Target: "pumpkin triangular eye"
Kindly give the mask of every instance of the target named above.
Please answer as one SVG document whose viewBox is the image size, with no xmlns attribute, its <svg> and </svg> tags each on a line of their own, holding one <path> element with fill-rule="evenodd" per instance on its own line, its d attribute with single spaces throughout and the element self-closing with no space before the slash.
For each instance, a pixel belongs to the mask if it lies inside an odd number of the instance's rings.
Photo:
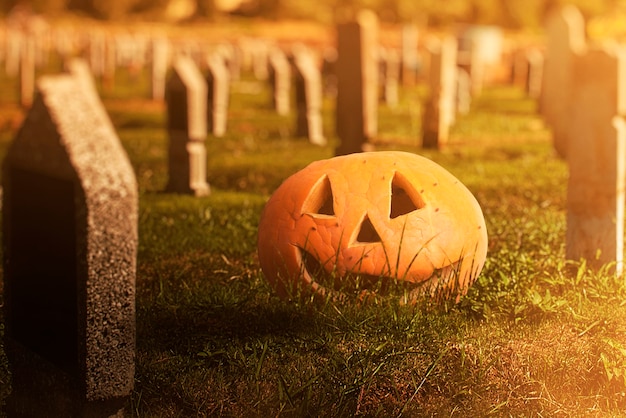
<svg viewBox="0 0 626 418">
<path fill-rule="evenodd" d="M 317 214 L 331 216 L 335 215 L 333 200 L 333 195 L 330 181 L 326 175 L 317 181 L 311 189 L 309 194 L 303 203 L 302 208 L 302 213 Z"/>
<path fill-rule="evenodd" d="M 363 220 L 360 227 L 359 233 L 356 240 L 360 243 L 369 243 L 380 242 L 382 241 L 368 217 L 366 216 Z"/>
<path fill-rule="evenodd" d="M 425 204 L 422 198 L 417 191 L 416 192 L 407 179 L 399 173 L 395 172 L 391 184 L 391 194 L 390 217 L 392 219 L 419 209 L 423 208 Z"/>
</svg>

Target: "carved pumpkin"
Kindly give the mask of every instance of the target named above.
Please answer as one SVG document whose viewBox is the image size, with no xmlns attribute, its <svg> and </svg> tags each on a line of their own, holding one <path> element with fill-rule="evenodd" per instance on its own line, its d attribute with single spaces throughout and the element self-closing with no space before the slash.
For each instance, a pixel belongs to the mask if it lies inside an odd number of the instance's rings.
<svg viewBox="0 0 626 418">
<path fill-rule="evenodd" d="M 258 233 L 258 250 L 260 265 L 267 279 L 280 296 L 291 297 L 302 291 L 322 296 L 354 290 L 365 291 L 376 283 L 379 291 L 406 285 L 403 295 L 405 302 L 411 302 L 425 293 L 438 297 L 457 297 L 465 293 L 483 268 L 487 250 L 487 231 L 480 206 L 468 189 L 446 170 L 432 161 L 414 154 L 395 151 L 383 151 L 352 154 L 315 162 L 288 178 L 272 195 L 262 213 Z"/>
</svg>

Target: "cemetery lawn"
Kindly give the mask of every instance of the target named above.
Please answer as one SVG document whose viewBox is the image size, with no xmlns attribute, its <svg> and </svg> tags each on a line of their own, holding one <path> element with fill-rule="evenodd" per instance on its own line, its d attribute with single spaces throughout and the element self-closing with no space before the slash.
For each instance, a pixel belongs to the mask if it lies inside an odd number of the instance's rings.
<svg viewBox="0 0 626 418">
<path fill-rule="evenodd" d="M 135 389 L 128 405 L 128 415 L 143 417 L 246 416 L 615 416 L 626 411 L 626 288 L 623 278 L 616 278 L 607 270 L 591 271 L 584 262 L 564 262 L 567 166 L 553 154 L 549 133 L 537 115 L 536 104 L 515 87 L 491 87 L 474 103 L 470 114 L 457 119 L 449 146 L 441 152 L 420 150 L 422 88 L 404 89 L 398 108 L 380 107 L 380 135 L 374 142 L 377 149 L 399 149 L 419 153 L 439 163 L 457 177 L 475 194 L 483 209 L 489 233 L 489 254 L 480 278 L 460 302 L 435 305 L 426 301 L 416 306 L 399 306 L 396 300 L 383 298 L 366 302 L 355 300 L 318 304 L 280 300 L 266 283 L 256 257 L 256 230 L 263 205 L 280 182 L 315 159 L 331 157 L 335 146 L 332 99 L 325 102 L 325 129 L 330 145 L 319 148 L 293 136 L 296 116 L 277 116 L 270 109 L 269 87 L 247 76 L 233 84 L 227 136 L 207 139 L 208 178 L 213 194 L 200 198 L 162 193 L 167 180 L 164 105 L 132 97 L 147 97 L 147 82 L 122 83 L 127 75 L 120 71 L 116 90 L 102 92 L 103 99 L 137 175 L 140 192 L 137 282 L 137 344 Z M 10 377 L 4 352 L 0 349 L 0 404 L 8 397 Z M 4 155 L 15 128 L 5 121 L 0 126 L 0 155 Z M 0 111 L 15 105 L 2 101 Z"/>
</svg>

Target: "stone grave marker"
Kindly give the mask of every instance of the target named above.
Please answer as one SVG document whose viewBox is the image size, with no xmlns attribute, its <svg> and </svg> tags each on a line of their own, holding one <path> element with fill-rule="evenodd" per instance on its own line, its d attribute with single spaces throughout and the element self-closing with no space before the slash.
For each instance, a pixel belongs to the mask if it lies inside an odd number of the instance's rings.
<svg viewBox="0 0 626 418">
<path fill-rule="evenodd" d="M 401 35 L 401 66 L 400 73 L 401 83 L 405 86 L 411 86 L 415 84 L 418 70 L 419 68 L 419 56 L 418 52 L 419 46 L 419 30 L 416 24 L 410 23 L 403 25 Z"/>
<path fill-rule="evenodd" d="M 269 81 L 272 91 L 272 106 L 279 115 L 288 115 L 290 111 L 291 79 L 292 78 L 291 69 L 291 65 L 285 53 L 281 50 L 277 48 L 273 48 L 269 55 L 268 62 L 268 75 Z"/>
<path fill-rule="evenodd" d="M 17 77 L 19 73 L 20 61 L 21 47 L 24 34 L 19 30 L 7 26 L 6 33 L 5 46 L 6 50 L 5 55 L 5 73 L 10 77 Z"/>
<path fill-rule="evenodd" d="M 423 128 L 422 147 L 440 149 L 447 143 L 450 129 L 455 117 L 457 82 L 457 40 L 452 36 L 445 36 L 431 52 L 430 65 L 430 77 L 429 82 L 430 94 L 425 107 L 423 118 Z"/>
<path fill-rule="evenodd" d="M 575 6 L 569 5 L 554 10 L 550 13 L 546 22 L 546 58 L 544 68 L 542 91 L 540 106 L 541 112 L 552 129 L 554 148 L 562 158 L 567 155 L 567 134 L 570 121 L 569 114 L 569 106 L 571 101 L 572 77 L 572 63 L 576 55 L 584 53 L 586 47 L 585 30 L 585 24 L 582 14 Z"/>
<path fill-rule="evenodd" d="M 170 51 L 171 47 L 168 39 L 163 36 L 157 36 L 152 41 L 152 52 L 151 71 L 152 75 L 151 82 L 152 99 L 158 101 L 164 100 L 165 96 L 165 86 L 167 73 L 170 63 Z"/>
<path fill-rule="evenodd" d="M 133 170 L 103 106 L 71 75 L 44 76 L 38 81 L 35 99 L 3 162 L 2 229 L 5 318 L 5 347 L 12 375 L 12 392 L 6 406 L 8 416 L 100 417 L 121 416 L 134 384 L 135 348 L 135 284 L 138 206 L 137 186 Z"/>
<path fill-rule="evenodd" d="M 169 142 L 168 155 L 169 179 L 166 189 L 169 192 L 191 194 L 198 196 L 208 195 L 211 191 L 206 179 L 206 151 L 205 142 L 207 135 L 207 107 L 208 87 L 204 77 L 192 59 L 186 56 L 180 56 L 173 62 L 173 71 L 166 85 L 166 92 L 167 118 Z"/>
<path fill-rule="evenodd" d="M 328 47 L 323 50 L 322 57 L 322 67 L 321 67 L 323 82 L 323 91 L 325 96 L 336 98 L 337 94 L 337 73 L 336 68 L 337 58 L 337 50 L 333 47 Z"/>
<path fill-rule="evenodd" d="M 612 44 L 590 50 L 583 55 L 574 57 L 572 68 L 571 112 L 569 121 L 567 160 L 570 172 L 568 181 L 567 204 L 566 258 L 572 260 L 587 259 L 592 266 L 599 266 L 609 262 L 615 262 L 617 275 L 623 272 L 624 228 L 624 204 L 626 184 L 626 122 L 623 115 L 626 115 L 626 52 L 622 47 Z"/>
<path fill-rule="evenodd" d="M 337 25 L 337 61 L 336 65 L 337 83 L 336 116 L 336 130 L 340 143 L 335 152 L 336 156 L 363 151 L 367 146 L 367 141 L 377 135 L 378 123 L 378 61 L 377 52 L 379 47 L 378 42 L 378 18 L 373 12 L 366 10 L 359 13 L 355 21 L 344 23 Z"/>
<path fill-rule="evenodd" d="M 471 89 L 471 81 L 470 76 L 465 69 L 457 67 L 456 92 L 456 113 L 460 115 L 464 115 L 469 113 L 471 105 L 472 98 Z"/>
<path fill-rule="evenodd" d="M 26 108 L 30 107 L 34 98 L 35 88 L 35 44 L 34 39 L 30 36 L 25 36 L 22 40 L 20 54 L 20 97 L 21 105 Z"/>
<path fill-rule="evenodd" d="M 542 52 L 535 48 L 531 48 L 526 53 L 526 57 L 528 69 L 527 72 L 527 77 L 525 81 L 525 89 L 526 93 L 530 98 L 539 99 L 541 96 L 542 81 L 544 68 L 544 57 Z"/>
<path fill-rule="evenodd" d="M 401 67 L 400 54 L 398 50 L 391 48 L 382 48 L 379 50 L 380 64 L 380 76 L 382 84 L 382 93 L 383 99 L 386 105 L 391 108 L 396 107 L 399 101 L 399 87 L 401 71 Z"/>
<path fill-rule="evenodd" d="M 319 145 L 326 145 L 326 139 L 323 134 L 322 105 L 322 82 L 321 73 L 311 52 L 302 50 L 296 53 L 294 58 L 295 88 L 295 98 L 297 114 L 296 121 L 296 135 L 308 138 L 311 143 Z"/>
<path fill-rule="evenodd" d="M 207 73 L 206 77 L 207 85 L 207 118 L 209 131 L 216 137 L 221 137 L 226 133 L 230 90 L 230 73 L 223 57 L 218 55 L 211 55 L 207 61 Z"/>
</svg>

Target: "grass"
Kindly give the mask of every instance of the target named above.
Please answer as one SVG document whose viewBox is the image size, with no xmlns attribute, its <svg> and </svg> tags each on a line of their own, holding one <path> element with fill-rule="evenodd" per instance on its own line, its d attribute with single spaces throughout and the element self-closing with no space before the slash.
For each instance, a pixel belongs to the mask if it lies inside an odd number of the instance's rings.
<svg viewBox="0 0 626 418">
<path fill-rule="evenodd" d="M 421 105 L 425 92 L 423 86 L 403 90 L 398 108 L 380 107 L 380 135 L 374 142 L 379 149 L 402 149 L 419 153 L 437 161 L 468 186 L 482 205 L 490 240 L 487 262 L 479 279 L 458 304 L 423 302 L 415 306 L 401 306 L 391 297 L 363 303 L 353 299 L 319 304 L 283 301 L 276 296 L 263 277 L 256 256 L 256 229 L 264 203 L 281 181 L 315 159 L 331 157 L 337 140 L 333 135 L 332 99 L 324 101 L 325 129 L 330 144 L 321 148 L 293 136 L 295 116 L 276 116 L 269 106 L 269 89 L 248 75 L 233 85 L 227 136 L 207 139 L 208 175 L 212 195 L 198 198 L 162 193 L 167 179 L 164 107 L 149 101 L 144 73 L 135 84 L 120 70 L 114 89 L 101 93 L 136 173 L 140 189 L 137 288 L 137 348 L 135 388 L 128 405 L 128 415 L 143 417 L 230 416 L 618 416 L 626 411 L 626 285 L 607 270 L 593 271 L 583 262 L 564 261 L 566 165 L 553 154 L 549 133 L 536 113 L 536 104 L 514 87 L 493 86 L 474 102 L 470 114 L 460 117 L 452 130 L 450 146 L 440 152 L 419 149 Z M 10 378 L 5 358 L 0 356 L 0 403 L 8 396 Z M 0 124 L 0 152 L 4 155 L 15 128 L 9 123 Z M 16 109 L 11 96 L 0 101 L 3 109 Z M 3 90 L 13 81 L 0 76 Z"/>
</svg>

